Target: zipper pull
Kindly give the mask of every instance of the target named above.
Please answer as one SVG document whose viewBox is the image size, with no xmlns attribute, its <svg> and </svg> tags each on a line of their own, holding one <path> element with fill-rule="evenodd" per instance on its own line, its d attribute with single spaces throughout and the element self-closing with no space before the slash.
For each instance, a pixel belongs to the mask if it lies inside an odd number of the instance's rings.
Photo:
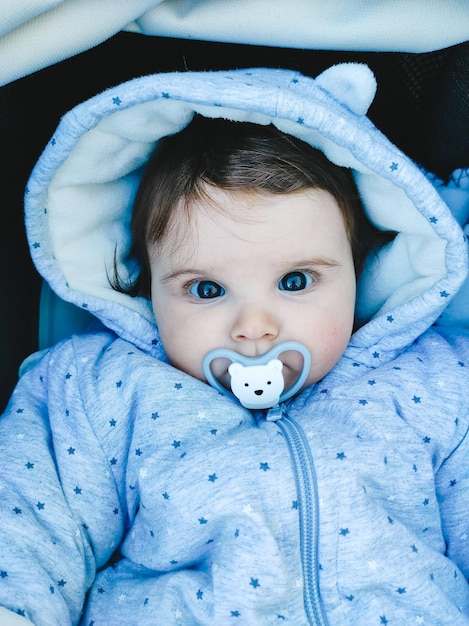
<svg viewBox="0 0 469 626">
<path fill-rule="evenodd" d="M 284 408 L 283 403 L 280 403 L 269 409 L 266 415 L 266 421 L 273 422 L 275 422 L 283 418 L 284 414 Z"/>
</svg>

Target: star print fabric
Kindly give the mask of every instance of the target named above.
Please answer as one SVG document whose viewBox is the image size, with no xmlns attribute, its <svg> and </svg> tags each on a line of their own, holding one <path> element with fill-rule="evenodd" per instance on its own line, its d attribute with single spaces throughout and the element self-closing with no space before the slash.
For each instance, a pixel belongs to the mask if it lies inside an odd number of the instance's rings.
<svg viewBox="0 0 469 626">
<path fill-rule="evenodd" d="M 382 135 L 364 115 L 377 90 L 374 75 L 362 64 L 339 64 L 312 78 L 287 70 L 255 68 L 234 71 L 169 73 L 142 77 L 102 93 L 65 115 L 33 171 L 25 194 L 25 217 L 29 246 L 35 266 L 58 296 L 95 317 L 101 327 L 58 344 L 21 377 L 0 425 L 0 605 L 38 626 L 180 626 L 319 626 L 425 625 L 458 626 L 469 625 L 469 439 L 469 342 L 457 310 L 442 319 L 467 277 L 467 239 L 429 178 Z M 129 218 L 140 175 L 156 142 L 188 125 L 194 114 L 273 125 L 325 152 L 331 161 L 351 169 L 366 213 L 377 228 L 397 233 L 392 242 L 370 256 L 359 279 L 356 312 L 359 325 L 340 360 L 325 378 L 283 405 L 279 422 L 263 419 L 206 385 L 169 366 L 149 300 L 117 292 L 108 281 L 114 258 L 123 277 L 134 275 Z"/>
<path fill-rule="evenodd" d="M 0 587 L 3 604 L 39 625 L 79 624 L 84 625 L 130 624 L 137 617 L 139 624 L 308 624 L 303 607 L 303 579 L 298 529 L 303 502 L 299 502 L 286 441 L 275 422 L 256 421 L 250 412 L 198 381 L 145 354 L 108 332 L 69 340 L 55 349 L 23 378 L 0 425 L 3 458 L 11 460 L 2 471 L 2 536 Z M 334 624 L 429 623 L 438 614 L 442 624 L 467 624 L 469 556 L 468 527 L 461 505 L 468 493 L 467 408 L 459 390 L 467 385 L 466 362 L 446 338 L 430 330 L 413 348 L 393 362 L 375 370 L 350 362 L 350 380 L 335 381 L 332 375 L 291 403 L 288 413 L 305 431 L 316 467 L 321 516 L 320 563 L 321 593 L 329 620 Z M 34 400 L 24 394 L 34 388 Z"/>
</svg>

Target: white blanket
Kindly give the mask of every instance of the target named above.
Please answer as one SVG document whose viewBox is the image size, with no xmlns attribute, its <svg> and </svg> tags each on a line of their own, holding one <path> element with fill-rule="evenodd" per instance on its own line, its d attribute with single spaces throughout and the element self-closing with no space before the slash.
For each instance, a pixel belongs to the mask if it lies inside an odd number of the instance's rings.
<svg viewBox="0 0 469 626">
<path fill-rule="evenodd" d="M 469 0 L 451 0 L 428 2 L 424 0 L 388 0 L 379 3 L 374 0 L 288 0 L 145 0 L 0 0 L 0 86 L 98 45 L 122 30 L 150 35 L 256 45 L 325 50 L 384 51 L 424 52 L 443 48 L 469 40 Z"/>
</svg>

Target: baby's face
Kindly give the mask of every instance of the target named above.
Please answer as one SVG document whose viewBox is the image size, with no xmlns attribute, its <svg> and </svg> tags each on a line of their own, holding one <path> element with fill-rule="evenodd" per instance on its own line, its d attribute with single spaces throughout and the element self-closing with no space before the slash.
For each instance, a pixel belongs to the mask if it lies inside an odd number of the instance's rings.
<svg viewBox="0 0 469 626">
<path fill-rule="evenodd" d="M 312 352 L 312 367 L 306 384 L 317 382 L 336 364 L 347 346 L 353 328 L 356 285 L 352 252 L 340 210 L 333 196 L 323 190 L 310 190 L 283 195 L 235 193 L 214 190 L 209 192 L 215 205 L 201 201 L 191 206 L 191 224 L 181 210 L 177 215 L 178 227 L 169 234 L 157 250 L 150 250 L 152 277 L 152 302 L 163 345 L 172 365 L 204 381 L 202 365 L 204 357 L 213 348 L 227 348 L 247 356 L 260 356 L 282 341 L 293 340 L 301 342 Z M 282 362 L 286 388 L 292 385 L 301 371 L 302 359 L 296 352 L 285 352 L 279 357 Z M 219 359 L 211 365 L 215 375 L 228 387 L 227 361 Z"/>
</svg>

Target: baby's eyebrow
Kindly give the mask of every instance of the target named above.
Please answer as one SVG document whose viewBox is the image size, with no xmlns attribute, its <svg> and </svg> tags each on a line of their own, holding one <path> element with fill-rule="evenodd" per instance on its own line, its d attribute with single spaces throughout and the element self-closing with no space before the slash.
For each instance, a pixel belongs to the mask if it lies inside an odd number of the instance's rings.
<svg viewBox="0 0 469 626">
<path fill-rule="evenodd" d="M 336 268 L 341 266 L 341 263 L 333 259 L 326 257 L 316 257 L 312 258 L 296 260 L 292 260 L 285 264 L 285 267 L 289 268 L 292 267 L 304 268 L 311 267 L 315 267 Z"/>
<path fill-rule="evenodd" d="M 160 279 L 162 283 L 170 282 L 179 278 L 182 276 L 196 276 L 200 278 L 202 276 L 206 276 L 211 275 L 212 271 L 206 269 L 204 270 L 200 270 L 196 268 L 176 268 L 176 269 L 164 275 Z"/>
</svg>

